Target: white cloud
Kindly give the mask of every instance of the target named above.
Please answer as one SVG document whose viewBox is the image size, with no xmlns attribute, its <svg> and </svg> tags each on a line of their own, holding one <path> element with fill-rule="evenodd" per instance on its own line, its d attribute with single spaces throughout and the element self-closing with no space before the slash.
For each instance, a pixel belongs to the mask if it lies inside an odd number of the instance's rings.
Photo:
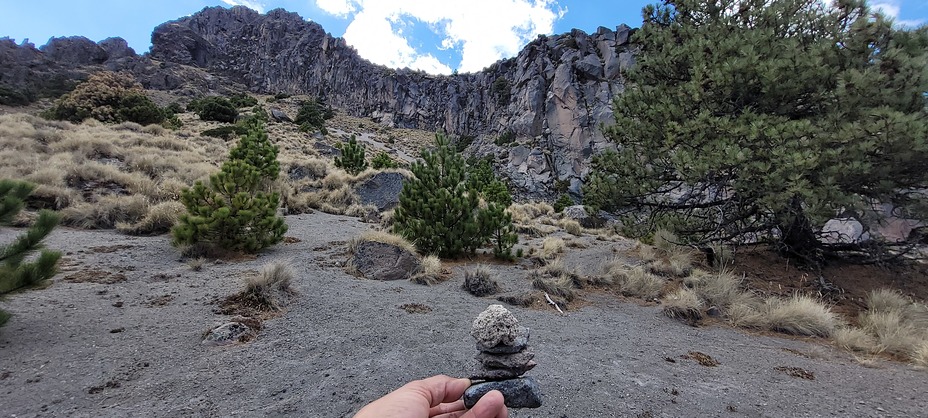
<svg viewBox="0 0 928 418">
<path fill-rule="evenodd" d="M 354 2 L 350 0 L 316 0 L 316 5 L 322 10 L 339 17 L 345 17 L 357 10 Z"/>
<path fill-rule="evenodd" d="M 259 12 L 260 13 L 264 13 L 264 6 L 261 2 L 252 0 L 221 0 L 225 3 L 231 6 L 244 6 Z"/>
<path fill-rule="evenodd" d="M 892 18 L 894 23 L 898 26 L 907 27 L 916 27 L 924 23 L 924 20 L 902 20 L 898 19 L 901 9 L 900 5 L 898 1 L 884 1 L 876 1 L 869 4 L 871 10 L 881 12 L 886 16 Z"/>
<path fill-rule="evenodd" d="M 464 72 L 477 71 L 500 59 L 515 55 L 522 46 L 540 34 L 549 34 L 553 29 L 553 23 L 566 12 L 559 8 L 555 0 L 448 0 L 444 1 L 424 0 L 316 0 L 317 6 L 336 16 L 353 16 L 344 37 L 362 56 L 376 63 L 393 67 L 407 67 L 433 73 L 450 73 L 452 69 L 432 55 L 418 52 L 410 44 L 410 40 L 404 36 L 402 28 L 405 23 L 417 20 L 427 24 L 440 39 L 439 49 L 453 49 L 461 52 L 462 58 L 459 70 Z"/>
</svg>

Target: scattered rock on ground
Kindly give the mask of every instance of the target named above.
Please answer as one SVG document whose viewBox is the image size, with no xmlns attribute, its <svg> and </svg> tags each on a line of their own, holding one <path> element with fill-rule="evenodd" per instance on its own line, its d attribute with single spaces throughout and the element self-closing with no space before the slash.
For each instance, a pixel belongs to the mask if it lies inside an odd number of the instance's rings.
<svg viewBox="0 0 928 418">
<path fill-rule="evenodd" d="M 292 119 L 285 113 L 279 109 L 275 108 L 271 108 L 270 112 L 270 116 L 277 122 L 282 122 L 291 123 Z"/>
<path fill-rule="evenodd" d="M 246 342 L 254 339 L 257 335 L 258 331 L 257 327 L 246 325 L 244 322 L 234 321 L 219 326 L 209 331 L 204 337 L 202 344 L 207 345 L 222 346 L 232 344 L 239 342 Z"/>
<path fill-rule="evenodd" d="M 378 280 L 396 280 L 407 279 L 419 269 L 421 263 L 414 254 L 400 247 L 390 244 L 372 241 L 365 241 L 358 244 L 352 262 L 357 271 L 366 278 Z"/>
</svg>

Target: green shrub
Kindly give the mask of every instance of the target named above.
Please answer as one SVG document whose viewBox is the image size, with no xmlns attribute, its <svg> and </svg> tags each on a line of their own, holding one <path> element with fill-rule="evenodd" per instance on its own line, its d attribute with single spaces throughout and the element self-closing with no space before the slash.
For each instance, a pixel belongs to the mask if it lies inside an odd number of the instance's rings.
<svg viewBox="0 0 928 418">
<path fill-rule="evenodd" d="M 465 252 L 473 252 L 487 242 L 494 242 L 494 252 L 499 256 L 508 258 L 516 239 L 512 229 L 511 218 L 504 207 L 490 200 L 485 208 L 480 207 L 478 191 L 467 185 L 467 166 L 464 160 L 452 147 L 445 137 L 437 134 L 435 151 L 422 151 L 422 162 L 414 162 L 411 169 L 415 177 L 405 183 L 399 198 L 400 202 L 395 212 L 394 230 L 415 242 L 416 246 L 421 252 L 446 257 L 455 257 Z"/>
<path fill-rule="evenodd" d="M 472 144 L 476 137 L 469 135 L 460 135 L 455 143 L 455 147 L 457 152 L 464 152 L 468 146 Z"/>
<path fill-rule="evenodd" d="M 242 137 L 236 147 L 230 150 L 230 159 L 242 161 L 257 169 L 260 177 L 267 180 L 276 180 L 280 171 L 280 164 L 277 159 L 278 153 L 278 147 L 272 144 L 262 124 L 256 124 L 249 128 L 246 135 Z"/>
<path fill-rule="evenodd" d="M 41 114 L 48 119 L 65 120 L 77 123 L 89 118 L 109 123 L 134 122 L 144 125 L 161 123 L 166 117 L 166 112 L 151 101 L 144 93 L 142 88 L 131 75 L 103 71 L 93 74 L 84 82 L 79 84 L 73 91 L 62 96 L 52 107 Z"/>
<path fill-rule="evenodd" d="M 499 106 L 504 106 L 508 105 L 511 99 L 511 91 L 510 86 L 508 80 L 503 77 L 498 77 L 493 83 L 491 89 L 492 94 L 496 99 L 496 104 Z"/>
<path fill-rule="evenodd" d="M 363 145 L 357 143 L 356 138 L 353 134 L 348 142 L 342 145 L 341 150 L 343 156 L 335 158 L 335 166 L 343 169 L 349 173 L 353 174 L 357 174 L 366 169 L 368 164 L 365 161 L 365 150 Z"/>
<path fill-rule="evenodd" d="M 36 95 L 32 92 L 28 90 L 16 90 L 6 87 L 0 86 L 0 105 L 17 106 L 22 106 L 30 104 L 36 100 Z"/>
<path fill-rule="evenodd" d="M 371 166 L 375 169 L 381 170 L 379 169 L 397 168 L 398 164 L 385 152 L 382 151 L 373 158 L 371 162 Z"/>
<path fill-rule="evenodd" d="M 231 104 L 237 108 L 243 108 L 252 106 L 256 106 L 258 103 L 257 99 L 245 93 L 241 93 L 239 94 L 234 94 L 228 97 Z"/>
<path fill-rule="evenodd" d="M 242 126 L 235 125 L 230 126 L 223 126 L 216 128 L 206 130 L 200 133 L 201 135 L 206 136 L 225 139 L 232 139 L 239 136 L 245 135 L 248 129 Z"/>
<path fill-rule="evenodd" d="M 186 112 L 184 108 L 179 102 L 174 101 L 164 108 L 167 117 Z"/>
<path fill-rule="evenodd" d="M 53 276 L 56 272 L 56 266 L 61 254 L 53 251 L 43 250 L 41 242 L 54 228 L 58 224 L 59 216 L 52 211 L 41 211 L 37 220 L 25 233 L 6 246 L 0 246 L 0 295 L 19 289 L 32 286 Z M 34 190 L 35 186 L 27 183 L 8 180 L 0 180 L 0 224 L 8 226 L 24 206 L 24 200 Z M 10 318 L 10 315 L 0 309 L 0 327 Z M 37 258 L 31 262 L 24 262 L 28 254 L 41 250 Z"/>
<path fill-rule="evenodd" d="M 515 134 L 512 130 L 507 130 L 500 135 L 495 141 L 496 146 L 501 146 L 512 143 L 515 139 Z"/>
<path fill-rule="evenodd" d="M 179 119 L 177 115 L 172 115 L 167 118 L 162 122 L 162 126 L 167 129 L 175 130 L 179 129 L 183 126 L 183 122 Z"/>
<path fill-rule="evenodd" d="M 555 212 L 561 212 L 567 207 L 573 206 L 575 204 L 568 194 L 561 194 L 558 200 L 553 205 Z"/>
<path fill-rule="evenodd" d="M 215 96 L 210 96 L 197 99 L 191 102 L 187 106 L 187 110 L 196 113 L 201 120 L 208 121 L 214 121 L 228 123 L 234 123 L 238 116 L 238 110 L 229 100 L 223 97 Z"/>
<path fill-rule="evenodd" d="M 211 176 L 208 187 L 201 182 L 197 182 L 192 188 L 182 191 L 181 200 L 189 213 L 180 216 L 178 224 L 172 229 L 175 245 L 189 245 L 204 244 L 215 249 L 238 251 L 253 253 L 281 241 L 287 229 L 283 219 L 276 215 L 280 200 L 277 192 L 268 194 L 258 190 L 262 182 L 276 178 L 279 164 L 276 160 L 278 149 L 271 144 L 261 126 L 255 126 L 230 153 L 230 160 L 223 164 L 221 171 Z"/>
<path fill-rule="evenodd" d="M 299 125 L 301 130 L 305 132 L 319 131 L 326 135 L 325 121 L 333 117 L 334 113 L 331 107 L 312 99 L 303 102 L 294 121 L 295 124 Z"/>
</svg>

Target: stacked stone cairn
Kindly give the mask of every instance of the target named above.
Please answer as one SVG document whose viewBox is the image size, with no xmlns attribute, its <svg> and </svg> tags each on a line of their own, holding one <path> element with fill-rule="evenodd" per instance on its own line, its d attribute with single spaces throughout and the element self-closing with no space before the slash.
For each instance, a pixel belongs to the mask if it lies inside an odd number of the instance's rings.
<svg viewBox="0 0 928 418">
<path fill-rule="evenodd" d="M 477 316 L 472 326 L 471 334 L 475 339 L 478 352 L 476 356 L 477 366 L 471 381 L 482 381 L 473 385 L 464 393 L 465 407 L 472 408 L 482 396 L 493 390 L 499 390 L 504 396 L 506 406 L 512 408 L 539 408 L 542 404 L 540 389 L 534 378 L 521 376 L 537 365 L 533 360 L 534 353 L 528 345 L 529 329 L 519 325 L 518 321 L 503 305 L 492 305 Z"/>
</svg>

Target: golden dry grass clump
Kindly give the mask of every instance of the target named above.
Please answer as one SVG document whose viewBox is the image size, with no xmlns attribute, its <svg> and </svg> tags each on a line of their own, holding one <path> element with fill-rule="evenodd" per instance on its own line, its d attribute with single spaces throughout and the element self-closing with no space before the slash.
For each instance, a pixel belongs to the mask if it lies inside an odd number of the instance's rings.
<svg viewBox="0 0 928 418">
<path fill-rule="evenodd" d="M 296 293 L 291 285 L 296 275 L 289 263 L 282 261 L 275 261 L 264 265 L 259 273 L 246 276 L 244 289 L 237 293 L 228 297 L 220 303 L 220 312 L 227 315 L 239 315 L 259 319 L 265 319 L 279 315 L 290 298 Z"/>
<path fill-rule="evenodd" d="M 356 253 L 358 249 L 358 245 L 364 242 L 377 242 L 392 245 L 403 249 L 411 253 L 416 254 L 417 250 L 414 244 L 403 237 L 398 235 L 383 231 L 368 231 L 349 241 L 349 250 L 352 254 Z"/>
<path fill-rule="evenodd" d="M 434 255 L 428 255 L 420 259 L 420 266 L 419 271 L 410 278 L 411 281 L 418 284 L 427 285 L 433 285 L 445 281 L 449 278 L 449 274 L 443 269 L 441 261 L 439 257 Z"/>
<path fill-rule="evenodd" d="M 797 335 L 829 337 L 841 324 L 839 317 L 827 306 L 817 300 L 805 295 L 796 294 L 786 299 L 768 299 L 766 312 L 768 327 L 772 330 Z"/>
<path fill-rule="evenodd" d="M 558 254 L 563 253 L 566 247 L 566 243 L 563 239 L 556 237 L 547 237 L 542 241 L 541 257 L 545 259 L 550 259 L 556 257 Z"/>
<path fill-rule="evenodd" d="M 910 361 L 914 364 L 925 366 L 928 353 L 928 307 L 912 300 L 895 290 L 887 289 L 880 289 L 869 292 L 866 299 L 867 310 L 858 317 L 859 328 L 848 328 L 835 335 L 835 341 L 839 346 L 855 351 L 871 354 L 887 354 Z"/>
<path fill-rule="evenodd" d="M 662 311 L 668 317 L 682 320 L 693 324 L 703 318 L 703 302 L 695 292 L 686 288 L 680 288 L 662 298 L 661 302 L 663 307 Z"/>
</svg>

